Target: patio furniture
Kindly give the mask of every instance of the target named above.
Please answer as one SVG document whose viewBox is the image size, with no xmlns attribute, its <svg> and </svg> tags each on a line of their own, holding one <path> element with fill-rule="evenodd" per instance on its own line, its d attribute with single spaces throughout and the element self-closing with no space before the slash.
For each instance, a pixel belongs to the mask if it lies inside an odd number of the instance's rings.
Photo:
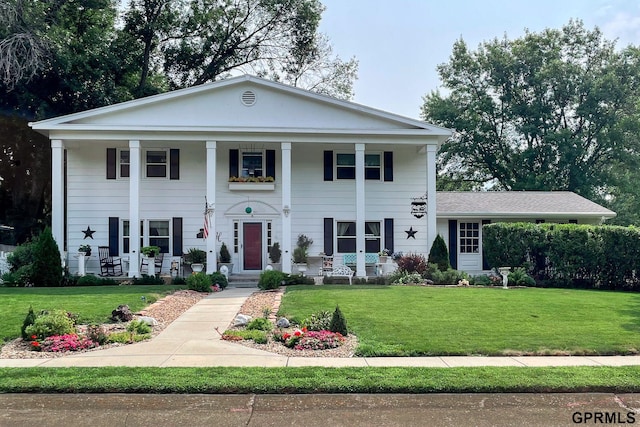
<svg viewBox="0 0 640 427">
<path fill-rule="evenodd" d="M 101 273 L 99 274 L 102 276 L 119 276 L 123 274 L 122 264 L 122 260 L 118 257 L 114 257 L 110 255 L 110 251 L 108 246 L 98 246 L 99 253 L 99 257 Z"/>
</svg>

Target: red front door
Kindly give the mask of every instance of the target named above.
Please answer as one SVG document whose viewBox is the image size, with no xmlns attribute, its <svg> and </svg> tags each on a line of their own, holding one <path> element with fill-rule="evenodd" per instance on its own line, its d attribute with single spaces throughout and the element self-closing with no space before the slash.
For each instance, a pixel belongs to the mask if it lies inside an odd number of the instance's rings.
<svg viewBox="0 0 640 427">
<path fill-rule="evenodd" d="M 243 223 L 243 262 L 244 270 L 262 270 L 262 223 Z"/>
</svg>

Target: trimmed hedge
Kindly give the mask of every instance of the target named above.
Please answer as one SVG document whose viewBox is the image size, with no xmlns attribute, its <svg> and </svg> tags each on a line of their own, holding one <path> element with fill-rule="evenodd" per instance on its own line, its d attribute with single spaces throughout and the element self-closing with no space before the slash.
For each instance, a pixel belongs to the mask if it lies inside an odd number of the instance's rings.
<svg viewBox="0 0 640 427">
<path fill-rule="evenodd" d="M 640 291 L 640 229 L 632 227 L 582 225 L 573 224 L 497 223 L 483 226 L 483 249 L 486 258 L 491 267 L 522 267 L 542 286 L 616 289 Z"/>
</svg>

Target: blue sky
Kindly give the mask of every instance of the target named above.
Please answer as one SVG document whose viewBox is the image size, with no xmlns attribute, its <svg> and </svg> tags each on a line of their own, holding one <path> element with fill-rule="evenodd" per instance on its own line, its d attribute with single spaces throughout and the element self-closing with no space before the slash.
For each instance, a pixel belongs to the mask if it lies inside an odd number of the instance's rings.
<svg viewBox="0 0 640 427">
<path fill-rule="evenodd" d="M 359 60 L 358 79 L 355 84 L 355 102 L 409 117 L 418 118 L 423 95 L 437 89 L 440 83 L 436 69 L 437 65 L 448 61 L 454 41 L 462 37 L 470 48 L 475 48 L 483 41 L 506 35 L 511 39 L 522 36 L 525 28 L 535 32 L 548 28 L 560 28 L 571 19 L 581 19 L 589 30 L 598 25 L 607 39 L 618 39 L 618 47 L 629 44 L 640 45 L 640 2 L 632 0 L 501 0 L 321 0 L 326 7 L 320 28 L 329 38 L 337 54 L 344 59 L 354 56 Z"/>
</svg>

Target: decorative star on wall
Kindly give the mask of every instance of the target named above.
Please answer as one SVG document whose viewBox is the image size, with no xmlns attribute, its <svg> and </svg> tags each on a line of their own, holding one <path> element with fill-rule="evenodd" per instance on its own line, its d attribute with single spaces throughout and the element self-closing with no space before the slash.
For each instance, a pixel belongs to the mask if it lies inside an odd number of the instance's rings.
<svg viewBox="0 0 640 427">
<path fill-rule="evenodd" d="M 415 235 L 417 232 L 417 230 L 413 230 L 413 229 L 411 226 L 410 229 L 405 231 L 406 234 L 407 232 L 407 239 L 411 238 L 415 239 L 416 238 Z"/>
<path fill-rule="evenodd" d="M 93 239 L 93 235 L 95 232 L 95 231 L 90 229 L 90 226 L 88 226 L 86 230 L 83 230 L 83 232 L 85 235 L 83 239 L 89 238 Z"/>
</svg>

